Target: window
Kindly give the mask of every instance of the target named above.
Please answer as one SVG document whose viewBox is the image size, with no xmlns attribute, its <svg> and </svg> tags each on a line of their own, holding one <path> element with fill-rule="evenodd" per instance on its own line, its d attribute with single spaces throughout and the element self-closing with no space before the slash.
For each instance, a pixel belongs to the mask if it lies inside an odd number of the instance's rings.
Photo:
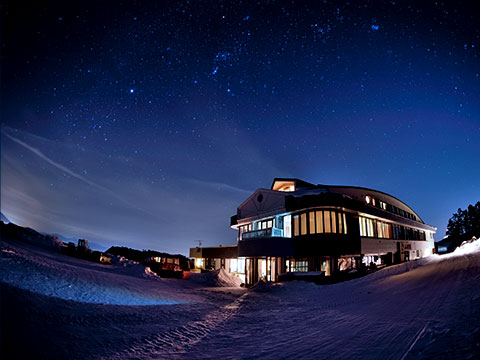
<svg viewBox="0 0 480 360">
<path fill-rule="evenodd" d="M 336 229 L 336 213 L 333 211 L 331 211 L 331 217 L 330 215 L 332 226 L 331 225 L 332 233 L 336 233 L 337 232 Z"/>
<path fill-rule="evenodd" d="M 315 212 L 311 211 L 313 212 L 309 212 L 309 233 L 311 234 L 315 234 Z"/>
<path fill-rule="evenodd" d="M 324 215 L 325 217 L 324 219 L 325 233 L 330 233 L 331 231 L 331 227 L 330 212 L 328 211 L 324 211 Z"/>
<path fill-rule="evenodd" d="M 366 236 L 365 223 L 365 218 L 361 217 L 359 217 L 359 224 L 360 236 Z"/>
<path fill-rule="evenodd" d="M 316 211 L 316 232 L 319 233 L 323 233 L 323 211 Z"/>
<path fill-rule="evenodd" d="M 361 236 L 375 237 L 375 230 L 374 226 L 376 226 L 374 220 L 363 217 L 359 217 L 360 233 Z"/>
<path fill-rule="evenodd" d="M 295 215 L 294 218 L 294 228 L 293 226 L 294 232 L 294 236 L 298 236 L 300 235 L 300 231 L 299 215 Z"/>
<path fill-rule="evenodd" d="M 284 221 L 284 236 L 289 238 L 292 236 L 291 229 L 291 215 L 286 215 L 284 218 L 283 223 Z"/>
<path fill-rule="evenodd" d="M 368 229 L 368 236 L 372 237 L 376 236 L 374 234 L 374 223 L 372 219 L 367 219 Z"/>
<path fill-rule="evenodd" d="M 343 233 L 342 218 L 342 214 L 340 213 L 338 213 L 338 223 L 339 227 L 338 231 L 339 233 Z"/>
<path fill-rule="evenodd" d="M 301 216 L 301 235 L 303 235 L 307 234 L 307 218 L 306 213 L 302 213 Z"/>
<path fill-rule="evenodd" d="M 273 221 L 272 220 L 268 220 L 267 223 L 267 228 L 272 228 L 273 226 Z"/>
<path fill-rule="evenodd" d="M 300 260 L 296 260 L 295 263 L 295 271 L 300 272 L 307 272 L 308 270 L 308 261 Z"/>
<path fill-rule="evenodd" d="M 383 238 L 383 232 L 382 223 L 379 221 L 376 222 L 377 228 L 377 233 L 379 238 Z"/>
<path fill-rule="evenodd" d="M 347 234 L 347 229 L 346 214 L 344 213 L 342 214 L 343 216 L 344 232 L 344 234 Z"/>
</svg>

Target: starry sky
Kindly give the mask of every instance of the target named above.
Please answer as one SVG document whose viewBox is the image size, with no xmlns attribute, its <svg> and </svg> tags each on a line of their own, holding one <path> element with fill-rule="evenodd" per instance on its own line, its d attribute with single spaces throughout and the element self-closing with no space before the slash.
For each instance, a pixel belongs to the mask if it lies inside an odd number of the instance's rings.
<svg viewBox="0 0 480 360">
<path fill-rule="evenodd" d="M 2 2 L 1 133 L 1 210 L 11 221 L 43 231 L 90 239 L 101 250 L 113 244 L 187 254 L 201 239 L 204 246 L 235 244 L 236 234 L 228 224 L 238 205 L 258 188 L 269 188 L 274 177 L 296 177 L 313 183 L 364 186 L 390 193 L 410 205 L 428 224 L 438 227 L 437 240 L 443 237 L 448 219 L 457 209 L 480 200 L 480 17 L 472 1 L 189 1 L 120 1 L 27 2 L 9 0 Z"/>
</svg>

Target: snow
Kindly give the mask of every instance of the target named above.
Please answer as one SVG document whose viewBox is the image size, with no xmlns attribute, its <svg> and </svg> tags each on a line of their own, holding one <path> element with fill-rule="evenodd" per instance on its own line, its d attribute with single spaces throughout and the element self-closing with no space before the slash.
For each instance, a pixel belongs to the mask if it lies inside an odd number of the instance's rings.
<svg viewBox="0 0 480 360">
<path fill-rule="evenodd" d="M 238 277 L 227 272 L 223 269 L 218 269 L 220 270 L 211 271 L 207 273 L 187 273 L 187 279 L 191 282 L 205 286 L 230 287 L 239 287 L 242 282 Z"/>
<path fill-rule="evenodd" d="M 319 286 L 312 283 L 297 281 L 271 285 L 262 282 L 247 290 L 238 286 L 231 275 L 222 271 L 205 274 L 191 274 L 188 280 L 164 279 L 139 271 L 141 265 L 118 259 L 115 265 L 103 265 L 72 258 L 27 244 L 7 240 L 1 243 L 0 276 L 5 351 L 15 352 L 17 358 L 33 357 L 40 352 L 45 358 L 184 359 L 224 358 L 301 359 L 414 359 L 427 358 L 472 359 L 480 357 L 480 246 L 478 240 L 465 244 L 452 254 L 431 257 L 386 268 L 361 278 L 337 284 Z"/>
</svg>

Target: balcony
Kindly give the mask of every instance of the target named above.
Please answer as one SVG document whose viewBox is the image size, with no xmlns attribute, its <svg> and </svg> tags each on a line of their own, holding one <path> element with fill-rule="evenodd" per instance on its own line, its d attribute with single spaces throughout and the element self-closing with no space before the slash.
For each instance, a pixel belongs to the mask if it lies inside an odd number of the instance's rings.
<svg viewBox="0 0 480 360">
<path fill-rule="evenodd" d="M 276 228 L 272 227 L 274 228 L 270 228 L 258 230 L 247 232 L 242 233 L 241 238 L 241 240 L 245 240 L 255 238 L 259 238 L 280 237 L 284 237 L 284 233 L 283 229 Z"/>
</svg>

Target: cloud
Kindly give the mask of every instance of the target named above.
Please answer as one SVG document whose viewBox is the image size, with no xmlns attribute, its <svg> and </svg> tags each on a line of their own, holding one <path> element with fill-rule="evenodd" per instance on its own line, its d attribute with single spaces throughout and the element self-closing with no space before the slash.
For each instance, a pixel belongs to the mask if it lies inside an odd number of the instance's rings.
<svg viewBox="0 0 480 360">
<path fill-rule="evenodd" d="M 219 182 L 210 181 L 206 181 L 197 179 L 185 179 L 185 181 L 198 185 L 204 186 L 215 189 L 216 190 L 224 190 L 231 191 L 243 194 L 248 196 L 251 195 L 252 191 L 244 189 L 234 186 Z"/>
<path fill-rule="evenodd" d="M 36 148 L 17 138 L 7 133 L 4 127 L 2 130 L 3 135 L 4 135 L 16 143 L 20 145 L 51 165 L 56 168 L 69 175 L 94 188 L 100 191 L 104 194 L 107 194 L 132 208 L 150 216 L 157 218 L 157 214 L 155 214 L 140 208 L 126 200 L 111 190 L 90 180 L 59 163 L 50 158 L 37 148 Z"/>
<path fill-rule="evenodd" d="M 10 135 L 3 130 L 2 129 L 2 133 L 10 139 L 20 145 L 29 150 L 53 166 L 70 175 L 71 176 L 80 180 L 87 184 L 92 186 L 102 191 L 109 191 L 109 190 L 91 181 L 60 164 L 51 159 L 38 149 L 33 147 L 22 141 Z"/>
</svg>

